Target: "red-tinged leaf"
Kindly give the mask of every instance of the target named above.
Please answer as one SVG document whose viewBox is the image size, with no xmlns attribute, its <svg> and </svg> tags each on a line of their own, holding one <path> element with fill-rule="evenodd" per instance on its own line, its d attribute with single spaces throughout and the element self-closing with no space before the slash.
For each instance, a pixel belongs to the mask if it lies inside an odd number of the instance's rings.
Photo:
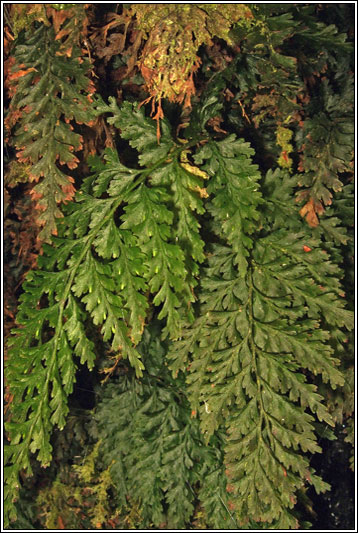
<svg viewBox="0 0 358 533">
<path fill-rule="evenodd" d="M 68 35 L 68 31 L 67 29 L 64 29 L 60 30 L 57 34 L 55 38 L 55 40 L 58 40 L 67 35 Z M 66 18 L 68 17 L 64 17 L 63 20 Z"/>
<path fill-rule="evenodd" d="M 281 155 L 285 162 L 288 163 L 289 161 L 289 156 L 288 158 L 287 151 L 285 150 L 281 152 Z"/>
<path fill-rule="evenodd" d="M 76 191 L 75 187 L 71 184 L 69 184 L 67 185 L 62 187 L 63 192 L 67 195 L 63 201 L 65 203 L 66 203 L 72 200 L 74 196 Z"/>
<path fill-rule="evenodd" d="M 59 11 L 55 9 L 49 5 L 47 5 L 47 15 L 48 17 L 52 17 L 53 26 L 55 31 L 56 37 L 57 39 L 57 36 L 64 21 L 74 14 L 73 13 L 71 9 L 61 10 Z"/>
<path fill-rule="evenodd" d="M 320 224 L 317 216 L 317 214 L 321 215 L 324 211 L 324 209 L 320 201 L 315 201 L 312 197 L 305 205 L 301 208 L 300 213 L 301 216 L 306 218 L 307 223 L 312 227 L 316 227 Z"/>
<path fill-rule="evenodd" d="M 67 166 L 71 169 L 73 169 L 77 167 L 78 166 L 79 160 L 77 157 L 74 157 L 72 160 L 67 163 Z"/>
<path fill-rule="evenodd" d="M 70 58 L 72 54 L 72 51 L 73 47 L 71 45 L 69 48 L 63 51 L 57 51 L 56 54 L 57 56 L 61 56 L 65 55 Z"/>
<path fill-rule="evenodd" d="M 11 74 L 10 77 L 11 80 L 14 80 L 24 76 L 31 72 L 36 71 L 36 69 L 32 67 L 27 68 L 29 69 L 20 70 L 16 72 Z"/>
</svg>

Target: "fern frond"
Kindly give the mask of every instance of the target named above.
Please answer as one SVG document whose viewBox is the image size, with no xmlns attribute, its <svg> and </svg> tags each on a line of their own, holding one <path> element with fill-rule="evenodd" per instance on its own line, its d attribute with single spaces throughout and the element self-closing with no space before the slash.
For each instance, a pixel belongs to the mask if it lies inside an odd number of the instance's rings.
<svg viewBox="0 0 358 533">
<path fill-rule="evenodd" d="M 235 261 L 239 266 L 240 272 L 244 275 L 247 265 L 246 258 L 252 245 L 251 235 L 257 227 L 260 215 L 258 207 L 262 201 L 258 183 L 260 176 L 257 165 L 252 164 L 251 157 L 255 151 L 244 140 L 237 139 L 232 134 L 222 141 L 217 142 L 209 141 L 196 155 L 194 159 L 197 164 L 201 164 L 208 159 L 203 168 L 211 177 L 207 187 L 208 193 L 212 196 L 212 200 L 208 208 L 215 222 L 214 229 L 218 235 L 226 240 L 233 248 L 236 253 Z"/>
<path fill-rule="evenodd" d="M 54 238 L 52 246 L 44 246 L 45 254 L 38 260 L 41 270 L 29 273 L 18 314 L 18 327 L 9 343 L 8 383 L 14 395 L 14 409 L 7 430 L 11 443 L 8 449 L 9 466 L 18 472 L 24 467 L 30 473 L 29 452 L 36 453 L 41 464 L 48 465 L 51 459 L 50 435 L 53 427 L 63 428 L 68 410 L 67 399 L 74 387 L 76 369 L 75 356 L 92 370 L 95 359 L 94 346 L 83 323 L 89 319 L 99 328 L 103 339 L 119 357 L 128 359 L 140 378 L 144 367 L 136 347 L 142 336 L 148 307 L 148 289 L 154 295 L 153 304 L 162 307 L 158 317 L 168 319 L 162 335 L 179 336 L 183 314 L 190 316 L 188 306 L 193 300 L 193 275 L 198 273 L 197 261 L 203 261 L 203 244 L 199 236 L 199 226 L 193 212 L 203 212 L 201 198 L 192 189 L 202 181 L 195 173 L 200 171 L 192 166 L 190 172 L 180 165 L 180 156 L 185 147 L 177 147 L 171 142 L 173 161 L 167 162 L 167 153 L 151 167 L 130 170 L 121 163 L 115 150 L 106 150 L 103 163 L 93 162 L 96 173 L 87 180 L 76 196 L 76 202 L 69 205 L 65 217 L 59 226 L 59 237 Z M 171 188 L 146 182 L 153 176 L 153 181 L 168 172 Z M 169 208 L 173 202 L 176 207 L 178 224 L 181 229 L 179 243 L 175 238 L 174 215 Z M 133 123 L 139 122 L 139 129 L 145 119 L 141 113 L 134 112 Z M 10 480 L 14 496 L 17 487 L 16 475 L 11 474 Z M 188 274 L 187 260 L 193 265 L 193 274 Z M 133 125 L 133 135 L 136 140 L 137 130 Z M 122 212 L 119 223 L 117 217 L 119 208 Z M 192 246 L 187 246 L 186 238 Z"/>
<path fill-rule="evenodd" d="M 192 353 L 188 382 L 193 407 L 201 412 L 201 426 L 208 439 L 223 423 L 228 429 L 228 441 L 225 460 L 229 473 L 229 488 L 237 497 L 235 506 L 240 519 L 250 516 L 258 522 L 272 522 L 277 520 L 286 527 L 292 527 L 295 519 L 288 519 L 287 509 L 292 508 L 296 500 L 293 493 L 308 480 L 321 490 L 328 487 L 311 475 L 308 461 L 297 450 L 314 453 L 321 450 L 316 443 L 313 423 L 314 417 L 306 412 L 308 408 L 320 420 L 333 425 L 331 417 L 323 403 L 323 397 L 316 392 L 317 387 L 306 380 L 306 369 L 315 374 L 320 373 L 325 381 L 330 381 L 333 388 L 344 383 L 328 341 L 330 335 L 319 327 L 318 317 L 328 315 L 328 319 L 348 328 L 352 328 L 351 313 L 341 309 L 335 270 L 323 252 L 304 252 L 303 236 L 279 230 L 254 242 L 245 276 L 240 276 L 235 269 L 236 252 L 230 248 L 216 246 L 210 259 L 207 274 L 202 281 L 202 317 L 191 327 L 196 340 L 196 347 L 190 346 Z M 314 283 L 314 272 L 322 278 L 323 271 L 330 292 L 324 293 Z M 326 297 L 332 311 L 326 312 Z"/>
<path fill-rule="evenodd" d="M 73 206 L 72 214 L 64 221 L 70 225 L 61 229 L 62 236 L 55 241 L 52 247 L 48 246 L 39 262 L 42 269 L 28 274 L 20 304 L 18 318 L 18 327 L 9 341 L 10 355 L 7 368 L 8 382 L 14 398 L 11 422 L 6 427 L 10 441 L 7 451 L 7 457 L 12 469 L 18 473 L 23 467 L 30 473 L 29 453 L 38 452 L 37 459 L 44 465 L 49 465 L 51 458 L 50 434 L 54 425 L 63 428 L 68 410 L 67 397 L 72 392 L 75 379 L 76 364 L 73 355 L 78 356 L 92 370 L 95 358 L 93 343 L 88 337 L 83 324 L 84 317 L 90 315 L 94 324 L 100 326 L 104 340 L 112 340 L 112 350 L 119 351 L 135 366 L 137 374 L 141 374 L 143 366 L 129 336 L 130 331 L 125 318 L 123 301 L 120 295 L 118 276 L 113 274 L 114 264 L 101 262 L 95 252 L 95 244 L 106 227 L 113 224 L 113 217 L 116 209 L 123 200 L 110 198 L 101 203 L 101 213 L 96 208 L 101 201 L 80 192 L 78 196 L 82 200 Z M 9 478 L 13 498 L 17 488 L 16 474 Z M 75 228 L 79 220 L 83 226 Z M 66 233 L 70 233 L 70 238 L 65 238 Z M 56 265 L 62 270 L 55 271 Z M 108 249 L 112 242 L 107 242 Z"/>
<path fill-rule="evenodd" d="M 15 134 L 13 142 L 16 148 L 19 161 L 31 164 L 29 181 L 40 181 L 33 188 L 33 197 L 38 200 L 39 218 L 42 228 L 40 238 L 46 241 L 50 241 L 50 235 L 56 233 L 58 219 L 64 215 L 57 205 L 72 199 L 75 193 L 73 177 L 64 173 L 63 166 L 73 169 L 78 166 L 79 160 L 73 153 L 82 149 L 82 136 L 74 131 L 70 121 L 74 120 L 77 124 L 89 123 L 96 117 L 91 103 L 94 90 L 93 84 L 87 76 L 89 72 L 89 62 L 81 59 L 79 47 L 74 47 L 70 57 L 60 55 L 60 43 L 54 39 L 54 30 L 42 24 L 35 30 L 29 30 L 26 36 L 26 43 L 15 47 L 15 59 L 18 70 L 20 64 L 25 73 L 18 78 L 15 71 L 12 75 L 13 84 L 16 80 L 16 92 L 11 102 L 7 122 L 10 126 L 16 124 Z"/>
<path fill-rule="evenodd" d="M 185 395 L 185 383 L 181 376 L 180 383 L 172 378 L 165 364 L 166 345 L 160 339 L 159 322 L 153 321 L 145 331 L 138 349 L 143 355 L 147 372 L 141 383 L 126 372 L 117 382 L 108 385 L 95 413 L 96 431 L 101 439 L 102 459 L 105 467 L 109 468 L 120 506 L 126 506 L 126 496 L 140 505 L 143 528 L 150 524 L 156 526 L 165 523 L 168 528 L 184 528 L 192 516 L 197 492 L 196 488 L 201 479 L 207 479 L 208 483 L 203 482 L 203 487 L 198 494 L 207 513 L 208 523 L 226 527 L 230 517 L 227 510 L 228 496 L 225 490 L 225 475 L 223 471 L 222 453 L 219 445 L 223 437 L 215 437 L 208 448 L 204 444 L 195 413 L 191 413 L 189 403 Z M 215 492 L 208 490 L 212 479 L 220 479 L 220 485 Z"/>
</svg>

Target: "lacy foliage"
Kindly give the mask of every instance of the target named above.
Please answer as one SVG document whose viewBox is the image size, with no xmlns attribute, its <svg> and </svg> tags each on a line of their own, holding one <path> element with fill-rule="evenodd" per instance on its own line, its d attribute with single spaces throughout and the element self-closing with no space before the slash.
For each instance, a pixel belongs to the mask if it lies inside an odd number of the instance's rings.
<svg viewBox="0 0 358 533">
<path fill-rule="evenodd" d="M 313 454 L 321 452 L 319 437 L 352 415 L 352 304 L 346 295 L 353 291 L 353 187 L 351 183 L 352 129 L 352 84 L 349 72 L 351 47 L 336 25 L 320 21 L 312 6 L 233 6 L 234 27 L 218 7 L 166 8 L 165 24 L 150 5 L 104 16 L 105 25 L 89 28 L 89 5 L 34 5 L 13 12 L 16 42 L 7 64 L 7 88 L 11 99 L 6 120 L 19 163 L 10 162 L 6 182 L 9 191 L 29 190 L 28 181 L 37 182 L 30 193 L 36 205 L 23 201 L 11 210 L 12 216 L 42 227 L 34 259 L 30 254 L 35 244 L 14 219 L 8 225 L 13 244 L 6 253 L 22 252 L 21 276 L 36 259 L 40 240 L 47 241 L 22 287 L 15 328 L 8 340 L 6 375 L 10 411 L 6 421 L 5 472 L 5 524 L 23 515 L 22 485 L 40 466 L 52 468 L 58 455 L 58 435 L 71 435 L 70 417 L 82 367 L 100 370 L 110 382 L 95 393 L 99 399 L 89 413 L 86 458 L 67 457 L 74 465 L 67 480 L 55 471 L 49 493 L 52 504 L 45 504 L 43 491 L 37 497 L 46 527 L 81 526 L 81 508 L 87 508 L 85 526 L 182 529 L 193 523 L 216 529 L 260 528 L 287 529 L 299 527 L 301 517 L 295 505 L 310 484 L 320 493 L 330 487 L 309 464 Z M 126 100 L 123 71 L 116 77 L 123 83 L 117 97 L 93 95 L 91 51 L 107 66 L 118 62 L 136 91 Z M 84 164 L 73 154 L 83 149 L 85 126 L 94 129 L 90 145 L 101 144 L 100 120 L 106 134 L 105 145 Z M 158 107 L 154 123 L 143 103 L 144 90 Z M 173 78 L 163 57 L 169 52 L 176 68 Z M 344 27 L 343 9 L 336 7 L 337 24 Z M 69 493 L 76 502 L 76 516 L 71 519 Z M 179 30 L 170 24 L 178 13 L 182 15 Z M 348 422 L 346 441 L 352 443 L 353 425 Z M 198 88 L 194 84 L 193 72 L 200 73 Z M 161 30 L 169 42 L 158 43 Z"/>
</svg>

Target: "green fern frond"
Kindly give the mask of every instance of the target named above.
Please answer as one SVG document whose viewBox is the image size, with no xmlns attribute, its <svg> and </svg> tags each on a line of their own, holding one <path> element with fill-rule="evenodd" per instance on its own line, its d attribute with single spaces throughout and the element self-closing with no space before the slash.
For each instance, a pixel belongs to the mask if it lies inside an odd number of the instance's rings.
<svg viewBox="0 0 358 533">
<path fill-rule="evenodd" d="M 74 179 L 63 171 L 64 164 L 70 169 L 77 167 L 79 160 L 73 153 L 82 149 L 82 138 L 79 133 L 75 133 L 70 123 L 73 119 L 77 124 L 90 123 L 96 116 L 92 104 L 93 84 L 87 76 L 89 72 L 89 62 L 82 60 L 79 48 L 74 46 L 70 57 L 59 55 L 60 43 L 54 39 L 53 29 L 41 24 L 37 29 L 28 31 L 25 43 L 15 47 L 15 60 L 17 65 L 21 65 L 26 73 L 17 79 L 15 70 L 12 76 L 16 81 L 15 94 L 11 101 L 8 123 L 16 122 L 15 136 L 13 142 L 17 150 L 18 160 L 31 164 L 29 180 L 38 182 L 33 189 L 33 195 L 38 201 L 38 208 L 41 212 L 38 218 L 42 228 L 40 238 L 49 242 L 51 234 L 56 234 L 58 220 L 63 215 L 57 204 L 72 200 L 75 190 L 73 186 Z"/>
</svg>

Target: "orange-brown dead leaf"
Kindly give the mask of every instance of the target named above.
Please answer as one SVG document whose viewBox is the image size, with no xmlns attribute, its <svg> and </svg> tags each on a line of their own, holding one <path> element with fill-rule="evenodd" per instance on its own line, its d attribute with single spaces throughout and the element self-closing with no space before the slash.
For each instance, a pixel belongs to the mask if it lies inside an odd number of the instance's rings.
<svg viewBox="0 0 358 533">
<path fill-rule="evenodd" d="M 223 120 L 219 115 L 218 115 L 214 117 L 210 119 L 209 119 L 208 123 L 216 132 L 226 134 L 227 132 L 227 131 L 221 128 L 220 125 Z"/>
<path fill-rule="evenodd" d="M 305 218 L 310 227 L 317 227 L 319 224 L 319 220 L 316 214 L 320 215 L 325 211 L 320 201 L 315 200 L 311 197 L 310 200 L 302 207 L 300 211 L 300 215 Z"/>
<path fill-rule="evenodd" d="M 29 72 L 36 71 L 36 69 L 32 67 L 30 67 L 30 68 L 18 71 L 10 74 L 9 78 L 10 80 L 14 80 L 18 78 L 22 77 L 28 74 Z"/>
<path fill-rule="evenodd" d="M 57 520 L 59 528 L 60 529 L 65 529 L 65 525 L 61 516 L 59 515 Z"/>
<path fill-rule="evenodd" d="M 67 35 L 68 35 L 68 31 L 65 29 L 61 29 L 63 30 L 60 30 L 57 34 L 55 38 L 55 40 L 59 40 L 63 37 Z"/>
<path fill-rule="evenodd" d="M 281 156 L 286 163 L 290 162 L 289 161 L 289 158 L 287 154 L 287 152 L 288 151 L 284 150 L 281 152 Z"/>
<path fill-rule="evenodd" d="M 65 203 L 66 203 L 72 200 L 74 196 L 76 191 L 75 187 L 71 184 L 69 184 L 67 185 L 62 187 L 63 192 L 67 195 L 66 196 L 63 201 Z"/>
<path fill-rule="evenodd" d="M 73 15 L 72 8 L 58 11 L 50 6 L 48 6 L 47 9 L 47 15 L 48 17 L 52 17 L 53 25 L 55 31 L 56 37 L 55 39 L 59 39 L 64 35 L 58 36 L 61 27 L 64 21 Z"/>
</svg>

